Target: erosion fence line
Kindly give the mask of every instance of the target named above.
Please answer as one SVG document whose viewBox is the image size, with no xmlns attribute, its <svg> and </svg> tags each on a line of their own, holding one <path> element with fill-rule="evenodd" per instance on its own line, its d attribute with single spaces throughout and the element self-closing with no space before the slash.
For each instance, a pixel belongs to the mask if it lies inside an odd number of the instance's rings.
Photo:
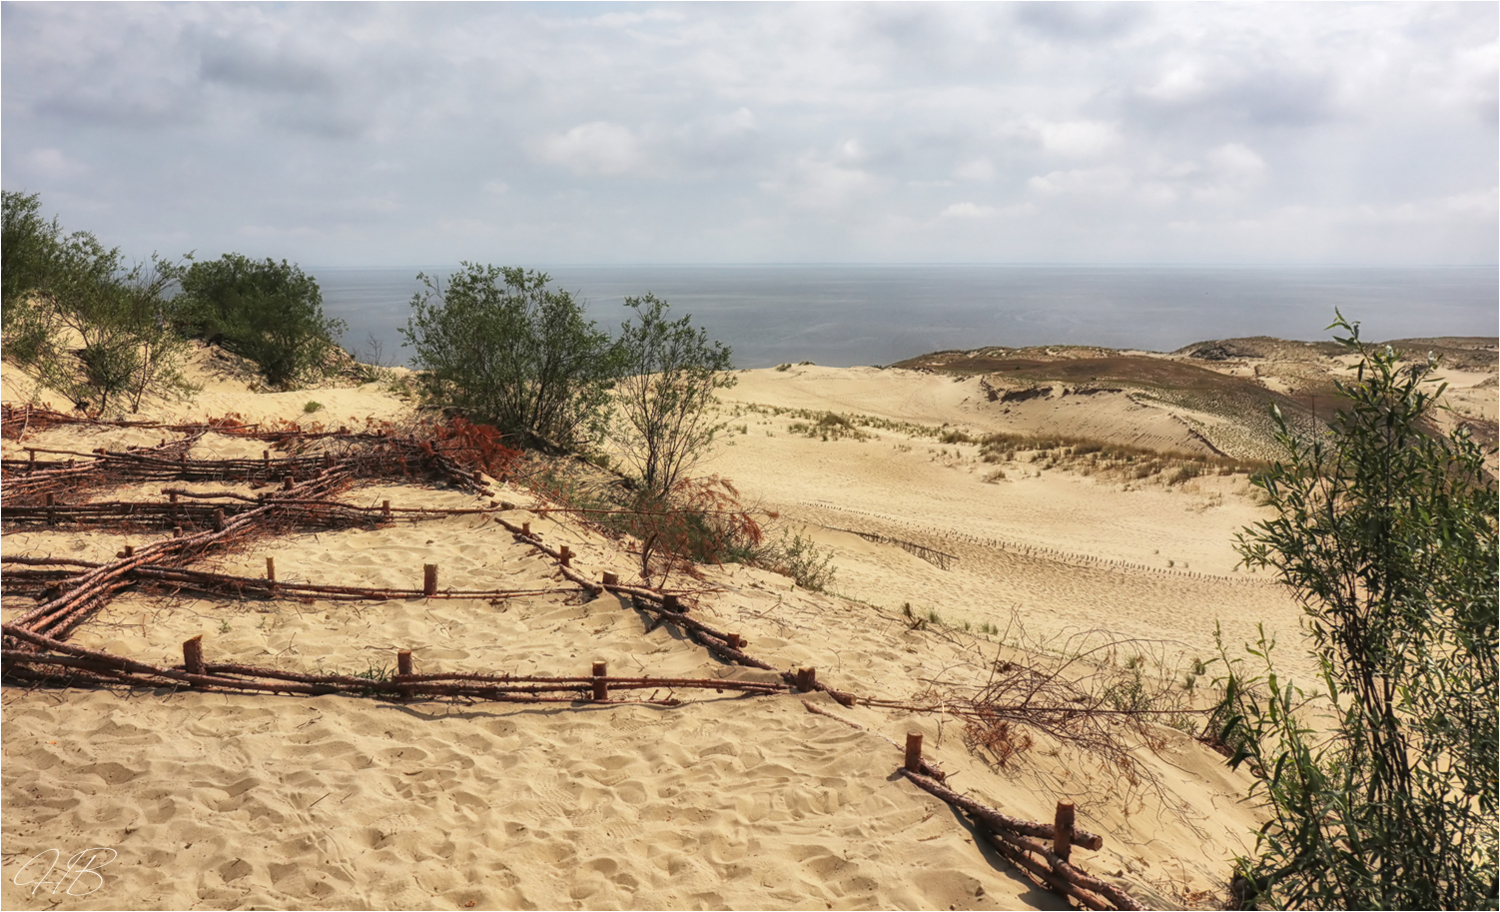
<svg viewBox="0 0 1500 912">
<path fill-rule="evenodd" d="M 425 699 L 553 704 L 578 708 L 635 704 L 678 706 L 677 691 L 709 690 L 749 697 L 793 692 L 826 694 L 842 707 L 861 704 L 923 712 L 928 706 L 849 694 L 818 679 L 815 668 L 782 669 L 750 654 L 746 637 L 718 629 L 698 617 L 690 593 L 624 584 L 610 571 L 597 580 L 575 568 L 568 545 L 552 546 L 529 526 L 499 515 L 513 506 L 492 500 L 489 507 L 463 509 L 356 507 L 334 499 L 357 481 L 383 478 L 445 483 L 488 497 L 496 496 L 478 467 L 465 467 L 462 441 L 446 448 L 433 439 L 380 433 L 299 433 L 225 421 L 186 425 L 105 421 L 113 426 L 167 429 L 186 436 L 157 446 L 88 454 L 31 447 L 26 460 L 4 460 L 0 519 L 7 528 L 57 527 L 172 530 L 172 536 L 120 551 L 112 562 L 25 556 L 4 556 L 3 592 L 34 595 L 40 603 L 0 628 L 0 678 L 27 686 L 107 687 L 408 700 Z M 670 624 L 725 663 L 772 673 L 768 681 L 609 675 L 604 662 L 594 662 L 588 675 L 547 676 L 417 671 L 410 650 L 397 651 L 395 673 L 373 670 L 367 675 L 312 674 L 209 660 L 200 635 L 182 643 L 183 664 L 163 666 L 74 645 L 67 638 L 120 591 L 131 586 L 166 592 L 188 591 L 223 598 L 374 600 L 445 598 L 490 600 L 585 592 L 594 597 L 608 592 L 650 618 L 651 626 Z M 264 578 L 193 570 L 185 564 L 261 536 L 310 529 L 332 529 L 461 514 L 491 514 L 517 541 L 551 558 L 571 586 L 521 589 L 438 589 L 436 565 L 425 565 L 422 589 L 334 586 L 277 580 L 271 558 Z M 1069 857 L 1073 846 L 1098 851 L 1104 839 L 1073 825 L 1073 807 L 1061 804 L 1053 824 L 1017 819 L 946 787 L 943 770 L 921 756 L 921 735 L 908 737 L 902 774 L 914 785 L 966 814 L 997 852 L 1038 883 L 1090 909 L 1142 909 L 1128 893 L 1083 871 Z M 235 482 L 278 487 L 252 495 L 164 488 L 168 502 L 121 501 L 64 505 L 58 497 L 88 488 L 154 481 Z M 210 431 L 272 441 L 281 446 L 317 439 L 333 447 L 313 456 L 221 460 L 188 458 L 193 443 Z M 90 422 L 51 411 L 4 407 L 3 432 L 10 439 L 44 427 Z M 481 463 L 493 468 L 493 449 L 480 438 Z M 808 701 L 808 710 L 860 727 Z"/>
</svg>

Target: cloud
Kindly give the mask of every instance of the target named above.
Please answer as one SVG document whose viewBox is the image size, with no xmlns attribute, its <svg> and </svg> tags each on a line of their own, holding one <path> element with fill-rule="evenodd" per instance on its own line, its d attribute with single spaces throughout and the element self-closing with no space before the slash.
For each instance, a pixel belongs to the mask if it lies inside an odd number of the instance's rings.
<svg viewBox="0 0 1500 912">
<path fill-rule="evenodd" d="M 580 175 L 593 176 L 617 176 L 636 171 L 643 163 L 636 136 L 625 126 L 605 121 L 595 121 L 575 126 L 564 133 L 545 136 L 535 144 L 537 157 L 544 162 L 565 167 Z"/>
<path fill-rule="evenodd" d="M 996 178 L 996 170 L 989 158 L 981 157 L 966 162 L 954 168 L 953 176 L 961 180 L 990 182 Z"/>
<path fill-rule="evenodd" d="M 1128 190 L 1131 184 L 1131 176 L 1125 169 L 1113 166 L 1090 169 L 1076 169 L 1065 171 L 1054 171 L 1042 176 L 1033 176 L 1027 182 L 1028 189 L 1043 196 L 1074 195 L 1091 197 L 1116 196 Z"/>
<path fill-rule="evenodd" d="M 940 214 L 940 218 L 959 219 L 986 219 L 995 216 L 997 211 L 994 207 L 976 204 L 972 202 L 960 202 L 948 206 Z"/>
<path fill-rule="evenodd" d="M 1040 143 L 1045 150 L 1073 158 L 1086 158 L 1097 157 L 1109 151 L 1119 143 L 1119 137 L 1114 126 L 1106 122 L 1080 120 L 1060 122 L 1035 121 L 1027 125 L 1027 129 Z"/>
<path fill-rule="evenodd" d="M 1266 7 L 1205 4 L 673 5 L 65 4 L 7 4 L 0 46 L 5 141 L 0 151 L 7 186 L 38 190 L 64 221 L 127 247 L 186 231 L 195 246 L 331 263 L 446 262 L 489 245 L 543 262 L 638 257 L 650 260 L 1026 258 L 1172 260 L 1195 224 L 1193 255 L 1229 261 L 1305 246 L 1338 260 L 1495 257 L 1500 8 L 1492 4 L 1313 4 Z M 1320 213 L 1300 228 L 1291 212 Z M 244 235 L 245 224 L 283 233 Z M 485 226 L 466 239 L 453 226 Z"/>
</svg>

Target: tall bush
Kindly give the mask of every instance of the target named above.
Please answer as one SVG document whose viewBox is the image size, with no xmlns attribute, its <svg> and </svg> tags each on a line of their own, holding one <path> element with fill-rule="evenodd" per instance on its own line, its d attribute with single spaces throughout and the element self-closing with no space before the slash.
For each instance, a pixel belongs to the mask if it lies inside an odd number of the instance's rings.
<svg viewBox="0 0 1500 912">
<path fill-rule="evenodd" d="M 345 322 L 324 316 L 319 285 L 295 265 L 268 259 L 258 261 L 231 252 L 216 260 L 194 263 L 181 277 L 182 290 L 191 307 L 190 323 L 193 333 L 255 362 L 270 386 L 287 388 L 319 374 L 330 354 L 338 348 L 336 337 L 345 329 Z"/>
<path fill-rule="evenodd" d="M 705 329 L 692 327 L 690 315 L 672 322 L 667 319 L 667 303 L 649 295 L 625 298 L 625 304 L 635 311 L 635 320 L 624 323 L 619 341 L 621 377 L 615 385 L 614 398 L 617 409 L 614 436 L 626 463 L 635 470 L 646 492 L 657 497 L 672 491 L 706 452 L 723 425 L 714 421 L 711 412 L 715 391 L 734 385 L 730 349 L 721 343 L 709 341 Z"/>
<path fill-rule="evenodd" d="M 538 438 L 564 447 L 585 444 L 598 432 L 608 401 L 608 389 L 615 373 L 613 345 L 584 315 L 582 304 L 570 293 L 549 287 L 550 278 L 545 273 L 466 262 L 445 284 L 439 278 L 418 274 L 426 288 L 413 297 L 403 345 L 415 349 L 414 365 L 424 371 L 429 400 L 495 426 L 514 439 Z"/>
<path fill-rule="evenodd" d="M 1249 763 L 1271 819 L 1261 831 L 1254 858 L 1240 860 L 1237 884 L 1243 902 L 1315 908 L 1493 908 L 1496 902 L 1497 726 L 1497 494 L 1483 451 L 1463 429 L 1438 434 L 1434 419 L 1442 386 L 1431 383 L 1435 363 L 1403 368 L 1395 352 L 1361 344 L 1357 327 L 1340 317 L 1334 325 L 1350 334 L 1338 340 L 1362 357 L 1356 382 L 1340 385 L 1349 405 L 1334 418 L 1328 438 L 1299 440 L 1276 413 L 1286 457 L 1255 480 L 1278 515 L 1244 531 L 1238 544 L 1247 564 L 1274 568 L 1297 595 L 1324 692 L 1312 698 L 1276 672 L 1266 637 L 1251 651 L 1259 668 L 1251 673 L 1242 659 L 1231 660 L 1218 716 L 1224 741 L 1235 748 L 1233 764 Z"/>
</svg>

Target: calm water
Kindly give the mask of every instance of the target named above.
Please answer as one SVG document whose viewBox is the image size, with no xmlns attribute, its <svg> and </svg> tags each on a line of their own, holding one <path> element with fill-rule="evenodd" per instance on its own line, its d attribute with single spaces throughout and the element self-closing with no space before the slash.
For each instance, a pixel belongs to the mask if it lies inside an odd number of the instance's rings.
<svg viewBox="0 0 1500 912">
<path fill-rule="evenodd" d="M 755 368 L 804 359 L 831 366 L 886 364 L 931 351 L 996 345 L 1085 344 L 1167 351 L 1206 339 L 1267 334 L 1292 339 L 1325 339 L 1336 308 L 1363 324 L 1362 334 L 1370 340 L 1433 335 L 1497 336 L 1500 308 L 1500 271 L 1493 267 L 1388 268 L 1315 267 L 799 266 L 571 266 L 546 269 L 557 285 L 582 295 L 590 317 L 612 332 L 627 315 L 623 297 L 653 292 L 733 348 L 736 366 Z M 312 269 L 323 291 L 325 312 L 349 322 L 344 345 L 362 355 L 372 355 L 372 338 L 388 363 L 404 363 L 411 351 L 401 348 L 398 328 L 405 323 L 418 269 Z"/>
</svg>

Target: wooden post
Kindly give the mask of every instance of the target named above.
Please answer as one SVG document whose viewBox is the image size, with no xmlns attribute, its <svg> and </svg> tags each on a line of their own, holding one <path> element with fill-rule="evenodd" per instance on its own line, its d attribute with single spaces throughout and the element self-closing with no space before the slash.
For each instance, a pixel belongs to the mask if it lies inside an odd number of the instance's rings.
<svg viewBox="0 0 1500 912">
<path fill-rule="evenodd" d="M 178 513 L 177 509 L 178 497 L 177 493 L 171 492 L 169 495 L 170 515 L 174 522 L 175 523 L 178 519 Z"/>
<path fill-rule="evenodd" d="M 605 662 L 594 662 L 592 667 L 593 683 L 593 699 L 603 701 L 608 699 L 608 688 L 606 676 L 607 672 L 607 666 Z"/>
<path fill-rule="evenodd" d="M 322 455 L 322 463 L 325 469 L 333 467 L 333 458 L 331 453 L 324 451 Z"/>
<path fill-rule="evenodd" d="M 428 597 L 435 595 L 437 590 L 438 568 L 438 564 L 424 564 L 424 595 Z"/>
<path fill-rule="evenodd" d="M 562 545 L 560 548 L 560 564 L 564 567 L 569 567 L 572 556 L 572 553 L 570 549 L 567 545 Z"/>
<path fill-rule="evenodd" d="M 797 670 L 794 676 L 794 683 L 797 688 L 805 692 L 809 692 L 815 689 L 816 681 L 816 668 L 803 668 Z"/>
<path fill-rule="evenodd" d="M 133 545 L 126 544 L 123 550 L 124 552 L 123 557 L 128 558 L 133 557 L 134 553 Z"/>
<path fill-rule="evenodd" d="M 28 468 L 28 474 L 35 473 L 36 453 L 35 448 L 28 448 L 27 451 L 29 455 Z"/>
<path fill-rule="evenodd" d="M 916 732 L 909 732 L 906 739 L 905 756 L 905 770 L 917 773 L 921 772 L 923 735 Z"/>
<path fill-rule="evenodd" d="M 274 557 L 268 556 L 265 558 L 266 572 L 266 578 L 271 583 L 273 589 L 276 579 L 275 566 Z"/>
<path fill-rule="evenodd" d="M 1055 831 L 1053 849 L 1055 854 L 1065 862 L 1069 861 L 1069 855 L 1074 836 L 1075 812 L 1075 807 L 1073 803 L 1059 800 L 1056 807 L 1054 827 Z"/>
<path fill-rule="evenodd" d="M 185 641 L 182 645 L 185 669 L 189 674 L 200 675 L 205 674 L 205 667 L 202 655 L 202 648 L 201 644 L 202 634 Z"/>
<path fill-rule="evenodd" d="M 389 499 L 382 502 L 382 516 L 385 521 L 390 521 L 392 516 Z"/>
<path fill-rule="evenodd" d="M 270 469 L 269 461 L 270 462 L 269 450 L 263 450 L 263 455 L 262 457 L 264 470 L 268 476 Z"/>
<path fill-rule="evenodd" d="M 52 492 L 45 495 L 45 502 L 47 509 L 47 523 L 50 527 L 56 524 L 56 517 L 54 508 L 55 502 L 55 496 Z"/>
<path fill-rule="evenodd" d="M 737 649 L 743 649 L 747 644 L 747 640 L 742 636 L 736 633 L 727 634 L 728 640 L 727 645 L 732 648 Z"/>
<path fill-rule="evenodd" d="M 663 594 L 663 610 L 679 613 L 687 613 L 688 609 L 681 601 L 677 595 L 669 594 Z"/>
<path fill-rule="evenodd" d="M 618 575 L 612 572 L 607 571 L 603 573 L 603 583 L 606 587 L 618 585 L 619 581 Z"/>
<path fill-rule="evenodd" d="M 182 526 L 178 525 L 173 527 L 172 538 L 178 538 L 182 537 L 183 531 Z"/>
<path fill-rule="evenodd" d="M 529 537 L 531 536 L 531 532 L 529 520 L 522 523 L 522 534 Z"/>
<path fill-rule="evenodd" d="M 403 699 L 411 697 L 411 690 L 409 686 L 405 686 L 414 672 L 411 650 L 399 650 L 397 657 L 397 672 L 395 677 L 400 695 Z"/>
<path fill-rule="evenodd" d="M 225 515 L 222 508 L 216 508 L 213 514 L 213 527 L 215 532 L 222 532 L 225 525 Z"/>
<path fill-rule="evenodd" d="M 283 480 L 283 490 L 288 491 L 292 490 L 294 483 L 294 476 L 288 473 Z"/>
</svg>

